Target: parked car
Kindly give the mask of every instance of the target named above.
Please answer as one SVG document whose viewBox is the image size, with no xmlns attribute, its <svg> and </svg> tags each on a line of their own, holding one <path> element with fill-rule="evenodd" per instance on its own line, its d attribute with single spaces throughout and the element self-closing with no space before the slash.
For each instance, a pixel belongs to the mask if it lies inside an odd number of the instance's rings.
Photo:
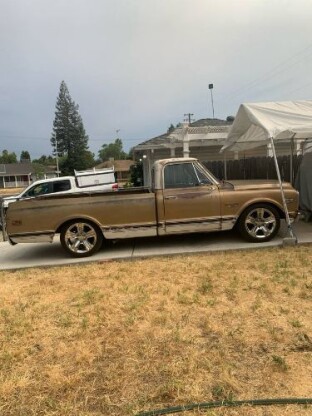
<svg viewBox="0 0 312 416">
<path fill-rule="evenodd" d="M 75 171 L 75 176 L 69 176 L 54 178 L 38 180 L 33 183 L 26 188 L 19 194 L 3 198 L 2 202 L 4 208 L 7 208 L 10 203 L 21 199 L 48 194 L 81 192 L 86 191 L 110 191 L 118 189 L 118 183 L 116 182 L 113 168 L 109 168 L 107 169 L 97 170 Z"/>
</svg>

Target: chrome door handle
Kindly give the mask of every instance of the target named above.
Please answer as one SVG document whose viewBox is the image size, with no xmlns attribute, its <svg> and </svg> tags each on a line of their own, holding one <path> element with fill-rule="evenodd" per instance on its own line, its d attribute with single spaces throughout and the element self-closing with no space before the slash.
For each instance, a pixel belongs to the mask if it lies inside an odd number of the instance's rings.
<svg viewBox="0 0 312 416">
<path fill-rule="evenodd" d="M 172 196 L 167 196 L 164 198 L 168 200 L 169 199 L 177 199 L 177 196 L 171 195 Z"/>
</svg>

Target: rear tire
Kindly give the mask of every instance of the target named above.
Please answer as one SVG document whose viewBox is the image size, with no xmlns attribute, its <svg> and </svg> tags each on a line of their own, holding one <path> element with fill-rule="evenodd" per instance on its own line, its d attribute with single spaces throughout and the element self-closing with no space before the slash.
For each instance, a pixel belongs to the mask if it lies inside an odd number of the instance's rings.
<svg viewBox="0 0 312 416">
<path fill-rule="evenodd" d="M 278 212 L 273 206 L 263 203 L 264 204 L 255 204 L 247 208 L 241 215 L 238 222 L 238 230 L 244 239 L 250 242 L 265 242 L 269 241 L 274 238 L 279 230 L 280 226 L 280 217 Z"/>
<path fill-rule="evenodd" d="M 97 252 L 100 248 L 102 244 L 103 240 L 103 235 L 97 225 L 85 220 L 75 220 L 77 221 L 72 221 L 64 225 L 61 231 L 60 236 L 60 240 L 63 248 L 73 257 L 79 258 L 91 256 Z"/>
</svg>

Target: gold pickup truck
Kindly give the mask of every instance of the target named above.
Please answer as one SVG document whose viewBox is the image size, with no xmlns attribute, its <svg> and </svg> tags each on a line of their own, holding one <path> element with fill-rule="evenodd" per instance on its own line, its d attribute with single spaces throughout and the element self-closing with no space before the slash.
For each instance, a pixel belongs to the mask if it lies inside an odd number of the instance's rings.
<svg viewBox="0 0 312 416">
<path fill-rule="evenodd" d="M 111 192 L 89 192 L 35 197 L 11 203 L 3 219 L 4 239 L 8 239 L 12 244 L 30 242 L 52 242 L 54 235 L 59 233 L 62 246 L 73 257 L 88 257 L 98 251 L 105 239 L 114 239 L 200 232 L 213 232 L 237 228 L 243 238 L 251 242 L 264 242 L 273 238 L 279 230 L 281 218 L 285 218 L 280 188 L 277 181 L 232 181 L 231 183 L 218 180 L 201 164 L 194 158 L 177 158 L 155 161 L 152 173 L 152 188 L 132 188 Z M 287 182 L 283 186 L 290 218 L 294 219 L 298 212 L 298 193 Z"/>
</svg>

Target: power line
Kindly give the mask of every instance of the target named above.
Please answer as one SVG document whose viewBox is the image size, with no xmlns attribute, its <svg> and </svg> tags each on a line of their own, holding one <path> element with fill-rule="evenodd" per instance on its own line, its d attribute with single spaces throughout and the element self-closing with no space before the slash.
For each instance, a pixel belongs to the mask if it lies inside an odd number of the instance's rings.
<svg viewBox="0 0 312 416">
<path fill-rule="evenodd" d="M 239 88 L 222 97 L 223 100 L 227 99 L 231 99 L 235 95 L 242 94 L 245 90 L 253 88 L 260 84 L 262 82 L 275 77 L 291 67 L 297 65 L 301 60 L 306 58 L 312 55 L 312 50 L 306 56 L 306 52 L 310 49 L 312 49 L 312 43 L 306 47 L 290 57 L 283 61 L 282 62 L 263 74 L 263 75 L 251 81 Z M 301 55 L 304 56 L 296 60 L 296 58 Z"/>
<path fill-rule="evenodd" d="M 299 91 L 301 90 L 311 85 L 312 85 L 312 82 L 308 82 L 310 83 L 305 84 L 300 87 L 297 88 L 290 91 L 289 90 L 289 94 L 293 94 L 291 93 Z"/>
<path fill-rule="evenodd" d="M 50 140 L 50 138 L 44 137 L 25 136 L 13 135 L 0 135 L 0 138 L 10 138 L 19 139 L 36 140 Z"/>
<path fill-rule="evenodd" d="M 42 140 L 40 141 L 46 140 L 50 141 L 50 138 L 44 137 L 23 136 L 6 135 L 0 135 L 0 139 L 8 138 L 11 139 L 31 140 Z M 95 142 L 93 141 L 100 142 L 109 142 L 109 140 L 106 140 L 102 138 L 89 138 L 89 141 Z M 122 138 L 123 142 L 134 141 L 139 141 L 142 139 L 126 139 Z"/>
</svg>

